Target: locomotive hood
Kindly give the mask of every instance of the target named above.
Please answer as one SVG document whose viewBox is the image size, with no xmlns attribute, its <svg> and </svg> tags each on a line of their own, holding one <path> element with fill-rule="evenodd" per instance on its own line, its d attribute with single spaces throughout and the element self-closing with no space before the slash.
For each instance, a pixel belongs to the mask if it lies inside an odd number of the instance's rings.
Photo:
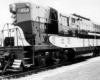
<svg viewBox="0 0 100 80">
<path fill-rule="evenodd" d="M 1 43 L 2 41 L 1 46 L 8 46 L 11 44 L 7 42 L 9 41 L 5 41 L 7 40 L 11 40 L 9 39 L 13 38 L 13 43 L 14 41 L 13 46 L 29 46 L 30 44 L 26 41 L 23 31 L 19 26 L 15 26 L 11 24 L 6 24 L 8 25 L 4 27 L 0 33 L 2 34 L 0 34 L 1 38 Z M 4 45 L 7 44 L 9 45 Z M 3 42 L 4 42 L 4 43 L 3 44 Z"/>
</svg>

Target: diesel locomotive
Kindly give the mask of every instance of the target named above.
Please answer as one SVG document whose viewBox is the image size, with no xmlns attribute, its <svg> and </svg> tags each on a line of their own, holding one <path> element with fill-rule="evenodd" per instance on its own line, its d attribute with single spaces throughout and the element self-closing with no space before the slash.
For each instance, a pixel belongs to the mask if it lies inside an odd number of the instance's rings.
<svg viewBox="0 0 100 80">
<path fill-rule="evenodd" d="M 75 14 L 67 15 L 59 12 L 53 8 L 49 7 L 44 7 L 28 2 L 24 2 L 26 3 L 18 3 L 10 4 L 9 10 L 12 15 L 12 17 L 11 17 L 13 21 L 11 24 L 7 23 L 0 32 L 0 66 L 1 72 L 9 71 L 23 71 L 24 68 L 27 68 L 37 66 L 43 66 L 57 64 L 68 61 L 69 60 L 73 60 L 76 55 L 85 54 L 83 53 L 93 52 L 93 56 L 95 56 L 99 55 L 100 39 L 100 25 L 92 21 L 88 18 Z"/>
</svg>

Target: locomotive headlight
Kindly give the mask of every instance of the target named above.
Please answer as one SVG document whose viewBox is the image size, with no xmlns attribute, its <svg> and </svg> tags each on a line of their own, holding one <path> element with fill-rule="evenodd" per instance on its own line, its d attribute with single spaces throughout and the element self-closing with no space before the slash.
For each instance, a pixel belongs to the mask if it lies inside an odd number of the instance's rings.
<svg viewBox="0 0 100 80">
<path fill-rule="evenodd" d="M 27 2 L 26 7 L 29 7 L 31 5 L 28 3 Z"/>
<path fill-rule="evenodd" d="M 10 12 L 14 14 L 16 14 L 16 5 L 14 4 L 10 4 L 9 9 L 10 7 Z"/>
</svg>

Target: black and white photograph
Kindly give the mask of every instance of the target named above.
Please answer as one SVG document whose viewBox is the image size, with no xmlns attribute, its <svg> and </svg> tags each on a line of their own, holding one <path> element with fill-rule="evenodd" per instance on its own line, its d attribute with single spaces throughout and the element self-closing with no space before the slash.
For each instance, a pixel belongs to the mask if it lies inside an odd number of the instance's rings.
<svg viewBox="0 0 100 80">
<path fill-rule="evenodd" d="M 1 0 L 0 3 L 0 56 L 0 80 L 100 80 L 100 0 Z"/>
</svg>

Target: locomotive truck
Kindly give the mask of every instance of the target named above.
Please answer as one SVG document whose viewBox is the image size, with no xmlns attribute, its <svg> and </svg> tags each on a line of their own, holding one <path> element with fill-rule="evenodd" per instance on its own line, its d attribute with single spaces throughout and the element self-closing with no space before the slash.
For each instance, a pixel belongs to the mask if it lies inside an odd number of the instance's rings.
<svg viewBox="0 0 100 80">
<path fill-rule="evenodd" d="M 76 55 L 85 54 L 83 53 L 93 52 L 93 56 L 96 56 L 100 54 L 99 52 L 100 42 L 100 25 L 92 21 L 88 18 L 75 14 L 67 15 L 59 12 L 53 8 L 49 7 L 44 7 L 28 2 L 24 2 L 26 3 L 16 3 L 10 4 L 9 10 L 12 15 L 12 17 L 11 17 L 13 21 L 11 24 L 7 23 L 0 32 L 0 68 L 1 72 L 9 71 L 23 71 L 24 68 L 27 68 L 37 66 L 37 67 L 41 66 L 45 66 L 49 65 L 58 64 L 69 61 L 74 59 Z"/>
</svg>

